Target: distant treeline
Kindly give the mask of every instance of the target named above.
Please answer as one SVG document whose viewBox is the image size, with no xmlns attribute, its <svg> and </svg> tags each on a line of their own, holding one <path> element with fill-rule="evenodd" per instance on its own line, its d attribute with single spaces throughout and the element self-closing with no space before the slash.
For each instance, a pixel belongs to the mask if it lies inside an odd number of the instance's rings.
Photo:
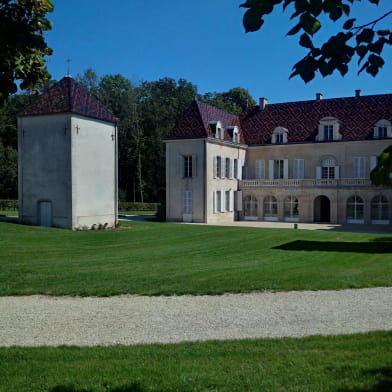
<svg viewBox="0 0 392 392">
<path fill-rule="evenodd" d="M 163 141 L 190 103 L 196 98 L 237 115 L 247 106 L 256 104 L 246 89 L 234 88 L 226 92 L 199 94 L 195 85 L 183 79 L 176 80 L 169 78 L 163 78 L 157 81 L 145 81 L 135 83 L 121 75 L 107 75 L 100 77 L 92 69 L 88 69 L 81 75 L 77 75 L 75 79 L 103 103 L 120 121 L 118 130 L 119 148 L 119 197 L 121 201 L 134 202 L 159 202 L 165 200 L 165 150 Z M 19 94 L 10 97 L 0 109 L 0 199 L 17 199 L 17 132 L 16 115 L 26 105 L 35 99 L 33 95 Z M 38 87 L 42 93 L 57 81 L 51 80 Z"/>
</svg>

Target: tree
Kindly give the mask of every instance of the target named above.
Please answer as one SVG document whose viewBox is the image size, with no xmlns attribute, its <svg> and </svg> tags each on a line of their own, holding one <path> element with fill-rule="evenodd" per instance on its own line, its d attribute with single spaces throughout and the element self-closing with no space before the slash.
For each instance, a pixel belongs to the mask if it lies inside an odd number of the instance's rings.
<svg viewBox="0 0 392 392">
<path fill-rule="evenodd" d="M 52 1 L 48 0 L 0 0 L 0 105 L 11 94 L 16 93 L 18 88 L 17 81 L 21 81 L 19 85 L 20 89 L 33 89 L 37 83 L 42 83 L 50 77 L 46 66 L 44 57 L 52 54 L 52 49 L 47 46 L 44 38 L 43 33 L 51 29 L 51 22 L 46 18 L 46 14 L 53 11 L 54 7 Z"/>
<path fill-rule="evenodd" d="M 256 105 L 256 103 L 252 97 L 247 90 L 239 87 L 230 89 L 226 92 L 220 93 L 215 92 L 213 93 L 206 93 L 199 98 L 204 102 L 226 111 L 233 114 L 238 115 L 247 107 Z"/>
<path fill-rule="evenodd" d="M 383 151 L 378 160 L 378 165 L 374 168 L 370 174 L 370 177 L 373 184 L 377 185 L 381 185 L 392 186 L 392 145 Z"/>
<path fill-rule="evenodd" d="M 307 54 L 298 62 L 294 66 L 290 78 L 297 75 L 307 82 L 311 81 L 318 71 L 324 78 L 337 70 L 343 77 L 348 71 L 350 62 L 358 57 L 359 73 L 364 71 L 375 77 L 385 62 L 381 55 L 385 46 L 392 45 L 392 33 L 390 29 L 378 26 L 386 17 L 392 15 L 392 10 L 363 25 L 356 25 L 356 18 L 352 18 L 350 14 L 352 4 L 362 0 L 248 0 L 239 6 L 249 9 L 244 13 L 243 22 L 246 32 L 258 31 L 264 23 L 264 18 L 274 10 L 275 6 L 282 4 L 285 11 L 290 6 L 294 11 L 290 18 L 295 20 L 295 25 L 288 31 L 286 35 L 294 35 L 301 33 L 299 40 L 299 45 L 307 49 Z M 322 27 L 321 21 L 323 16 L 327 16 L 332 22 L 336 22 L 344 18 L 344 22 L 337 34 L 333 35 L 325 42 L 316 47 L 313 37 Z M 381 0 L 366 0 L 373 4 L 378 5 Z"/>
</svg>

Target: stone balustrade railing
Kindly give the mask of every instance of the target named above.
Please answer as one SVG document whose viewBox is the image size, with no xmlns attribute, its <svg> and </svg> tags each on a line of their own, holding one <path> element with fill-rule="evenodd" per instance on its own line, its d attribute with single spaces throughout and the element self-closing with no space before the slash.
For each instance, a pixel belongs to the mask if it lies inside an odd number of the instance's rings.
<svg viewBox="0 0 392 392">
<path fill-rule="evenodd" d="M 262 180 L 260 179 L 248 179 L 240 181 L 239 184 L 240 188 L 268 187 L 332 187 L 371 186 L 371 181 L 368 179 L 356 179 L 348 178 L 346 179 L 301 179 L 303 180 L 295 179 L 275 179 L 271 180 L 267 179 Z"/>
</svg>

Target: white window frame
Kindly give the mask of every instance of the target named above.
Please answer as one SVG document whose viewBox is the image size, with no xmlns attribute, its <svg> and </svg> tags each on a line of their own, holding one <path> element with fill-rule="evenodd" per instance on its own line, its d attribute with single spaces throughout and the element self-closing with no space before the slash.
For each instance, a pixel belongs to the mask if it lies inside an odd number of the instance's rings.
<svg viewBox="0 0 392 392">
<path fill-rule="evenodd" d="M 288 141 L 288 129 L 280 126 L 278 127 L 277 127 L 273 130 L 271 138 L 271 143 L 274 144 L 286 144 Z"/>
<path fill-rule="evenodd" d="M 340 122 L 337 118 L 333 117 L 325 117 L 320 120 L 319 123 L 318 129 L 318 133 L 316 137 L 316 141 L 330 141 L 341 140 L 342 136 L 339 130 L 340 128 Z M 325 130 L 328 129 L 328 136 L 330 135 L 329 130 L 331 126 L 332 128 L 332 139 L 328 138 L 327 140 L 325 137 Z"/>
<path fill-rule="evenodd" d="M 192 191 L 188 190 L 187 190 L 183 192 L 183 214 L 191 214 L 193 213 L 192 208 L 193 210 L 193 198 Z"/>
<path fill-rule="evenodd" d="M 392 125 L 391 121 L 385 119 L 381 119 L 383 120 L 380 120 L 375 124 L 373 138 L 376 139 L 391 138 L 392 136 Z M 380 135 L 380 129 L 386 129 L 386 135 Z M 385 132 L 383 131 L 382 131 L 383 133 Z"/>
</svg>

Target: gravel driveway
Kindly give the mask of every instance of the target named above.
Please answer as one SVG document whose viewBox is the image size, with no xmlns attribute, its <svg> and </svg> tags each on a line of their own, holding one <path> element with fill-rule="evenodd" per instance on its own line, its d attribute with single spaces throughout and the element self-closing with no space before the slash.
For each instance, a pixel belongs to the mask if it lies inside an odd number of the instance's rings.
<svg viewBox="0 0 392 392">
<path fill-rule="evenodd" d="M 299 337 L 318 334 L 326 335 L 345 334 L 378 330 L 392 330 L 392 288 L 372 288 L 351 290 L 237 294 L 230 294 L 219 296 L 177 296 L 165 297 L 121 296 L 103 298 L 97 297 L 92 298 L 31 296 L 25 297 L 0 297 L 0 346 L 43 346 L 74 345 L 83 346 L 150 343 L 171 343 L 183 341 L 194 341 L 274 337 Z"/>
</svg>

